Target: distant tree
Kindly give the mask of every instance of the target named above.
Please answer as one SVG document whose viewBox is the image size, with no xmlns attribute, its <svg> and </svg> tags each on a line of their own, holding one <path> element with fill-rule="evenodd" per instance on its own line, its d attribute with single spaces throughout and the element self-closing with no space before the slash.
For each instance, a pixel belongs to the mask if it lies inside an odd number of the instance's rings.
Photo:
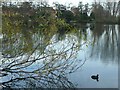
<svg viewBox="0 0 120 90">
<path fill-rule="evenodd" d="M 61 18 L 62 12 L 66 10 L 66 6 L 65 6 L 62 4 L 56 3 L 52 3 L 56 6 L 53 6 L 56 8 L 57 12 L 57 17 L 60 18 Z"/>
<path fill-rule="evenodd" d="M 61 18 L 63 19 L 68 23 L 74 19 L 74 16 L 72 12 L 68 10 L 64 10 L 66 11 L 62 11 L 60 17 Z"/>
<path fill-rule="evenodd" d="M 111 14 L 109 15 L 116 16 L 118 14 L 119 14 L 120 5 L 120 1 L 118 2 L 106 2 L 106 10 Z"/>
<path fill-rule="evenodd" d="M 81 3 L 83 2 L 79 2 L 78 7 L 81 14 L 83 11 L 83 6 L 85 6 Z"/>
<path fill-rule="evenodd" d="M 95 21 L 100 22 L 104 22 L 108 23 L 112 22 L 113 23 L 117 22 L 117 18 L 115 18 L 119 15 L 120 5 L 120 1 L 118 2 L 107 2 L 109 1 L 102 3 L 101 3 L 97 1 L 93 3 L 95 4 L 92 5 L 92 12 L 94 12 L 95 20 Z M 91 16 L 94 16 L 92 14 L 91 12 Z"/>
<path fill-rule="evenodd" d="M 118 22 L 120 25 L 120 14 L 118 17 Z"/>
<path fill-rule="evenodd" d="M 90 14 L 90 20 L 93 21 L 95 20 L 95 13 L 92 11 Z"/>
<path fill-rule="evenodd" d="M 88 22 L 89 20 L 88 14 L 89 12 L 89 6 L 88 8 L 89 4 L 88 3 L 84 5 L 82 4 L 84 3 L 80 2 L 79 3 L 77 8 L 79 9 L 79 13 L 76 15 L 75 14 L 75 19 L 79 22 Z"/>
<path fill-rule="evenodd" d="M 74 19 L 74 17 L 73 13 L 69 10 L 67 10 L 68 7 L 62 4 L 57 3 L 53 3 L 55 4 L 55 7 L 57 11 L 57 17 L 63 19 L 68 23 L 72 20 Z"/>
</svg>

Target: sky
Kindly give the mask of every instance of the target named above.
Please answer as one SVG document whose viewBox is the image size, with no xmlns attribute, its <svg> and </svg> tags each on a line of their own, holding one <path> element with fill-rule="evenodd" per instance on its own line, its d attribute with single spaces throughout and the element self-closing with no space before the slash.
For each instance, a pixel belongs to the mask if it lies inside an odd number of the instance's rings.
<svg viewBox="0 0 120 90">
<path fill-rule="evenodd" d="M 91 3 L 96 1 L 99 2 L 107 2 L 105 1 L 112 2 L 116 2 L 120 1 L 120 0 L 45 0 L 48 1 L 51 6 L 53 2 L 59 2 L 61 4 L 67 4 L 72 3 L 72 7 L 73 6 L 79 5 L 77 4 L 81 1 L 84 3 L 82 4 L 90 3 L 91 5 Z"/>
<path fill-rule="evenodd" d="M 53 2 L 59 2 L 61 4 L 66 4 L 73 3 L 70 5 L 74 6 L 77 6 L 80 1 L 81 1 L 85 4 L 86 3 L 90 3 L 94 1 L 92 0 L 48 0 L 48 1 L 51 6 Z"/>
<path fill-rule="evenodd" d="M 2 0 L 5 1 L 14 1 L 12 2 L 17 1 L 21 2 L 26 1 L 31 1 L 35 2 L 46 1 L 48 2 L 50 6 L 53 6 L 53 2 L 57 2 L 64 5 L 69 5 L 67 4 L 73 3 L 70 5 L 74 6 L 78 6 L 78 3 L 81 1 L 84 3 L 82 4 L 89 3 L 90 3 L 94 1 L 94 0 Z"/>
<path fill-rule="evenodd" d="M 78 6 L 79 1 L 80 2 L 83 2 L 83 4 L 90 3 L 88 4 L 92 4 L 92 2 L 97 1 L 97 2 L 101 2 L 110 1 L 108 2 L 112 1 L 110 2 L 116 1 L 120 1 L 120 0 L 2 0 L 3 1 L 14 1 L 12 2 L 16 1 L 20 1 L 18 2 L 25 1 L 31 1 L 36 2 L 47 1 L 50 6 L 53 6 L 53 2 L 58 2 L 60 4 L 67 5 L 71 3 L 72 3 L 71 6 Z M 0 0 L 0 1 L 1 1 L 1 0 Z"/>
</svg>

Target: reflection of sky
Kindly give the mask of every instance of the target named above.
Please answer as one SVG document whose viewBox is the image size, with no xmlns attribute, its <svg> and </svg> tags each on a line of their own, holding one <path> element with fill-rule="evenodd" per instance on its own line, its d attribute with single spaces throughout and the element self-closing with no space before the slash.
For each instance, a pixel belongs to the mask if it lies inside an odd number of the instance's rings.
<svg viewBox="0 0 120 90">
<path fill-rule="evenodd" d="M 117 47 L 115 46 L 116 47 L 110 46 L 112 47 L 110 48 L 103 48 L 106 46 L 106 42 L 105 39 L 107 38 L 104 32 L 103 33 L 97 41 L 95 41 L 99 43 L 95 43 L 94 48 L 93 46 L 94 50 L 94 54 L 92 51 L 92 45 L 88 45 L 88 47 L 82 47 L 84 48 L 84 52 L 81 52 L 81 51 L 78 53 L 78 57 L 76 57 L 82 60 L 86 57 L 86 61 L 84 65 L 75 72 L 69 75 L 69 79 L 79 88 L 118 88 L 118 65 L 116 64 L 118 59 L 117 58 L 117 50 L 115 49 L 115 52 L 109 52 L 109 49 L 112 50 L 112 49 L 111 48 Z M 99 74 L 99 82 L 96 81 L 91 79 L 91 75 L 97 75 L 95 74 Z M 93 33 L 89 31 L 91 29 L 88 29 L 87 33 L 88 33 L 87 39 L 91 41 L 92 37 L 95 37 L 91 35 Z M 113 35 L 115 37 L 112 37 L 109 33 L 109 39 L 114 38 L 116 37 Z M 109 46 L 112 41 L 111 41 L 107 43 Z M 113 54 L 115 54 L 114 58 L 111 58 Z M 118 30 L 117 27 L 118 26 L 115 26 L 116 31 Z M 92 56 L 89 54 L 93 53 L 93 55 Z M 116 44 L 116 41 L 115 42 Z"/>
<path fill-rule="evenodd" d="M 77 87 L 80 88 L 117 88 L 118 86 L 118 67 L 113 65 L 107 65 L 107 66 L 99 61 L 94 61 L 90 60 L 95 58 L 90 58 L 90 59 L 86 61 L 86 62 L 81 68 L 77 70 L 78 71 L 74 73 L 70 75 L 69 74 L 69 79 L 72 80 L 73 83 L 77 84 Z M 99 74 L 99 82 L 96 81 L 91 79 L 91 75 L 97 75 L 95 74 Z"/>
<path fill-rule="evenodd" d="M 99 53 L 100 54 L 104 55 L 107 51 L 109 51 L 104 49 L 104 54 L 101 49 L 102 49 L 102 48 L 105 44 L 104 43 L 105 35 L 102 35 L 100 39 L 97 41 L 99 41 L 98 46 L 96 44 L 94 47 L 95 51 L 93 56 L 90 56 L 91 51 L 92 47 L 91 45 L 88 45 L 88 47 L 82 47 L 84 48 L 84 52 L 80 51 L 77 58 L 81 59 L 79 60 L 84 60 L 85 56 L 86 57 L 86 61 L 84 65 L 75 72 L 69 75 L 69 79 L 77 86 L 75 87 L 82 88 L 118 88 L 118 65 L 112 62 L 118 60 L 116 59 L 116 55 L 113 61 L 111 57 L 110 56 L 111 54 L 105 57 L 100 57 Z M 97 75 L 95 74 L 99 74 L 99 82 L 96 81 L 91 79 L 91 75 Z M 89 33 L 88 36 L 88 40 L 92 39 L 92 35 L 91 37 L 92 32 L 89 32 L 89 28 L 87 33 Z M 110 60 L 111 62 L 109 62 Z M 101 44 L 103 45 L 100 45 Z M 100 50 L 97 50 L 98 49 Z"/>
<path fill-rule="evenodd" d="M 95 42 L 94 50 L 93 50 L 94 52 L 92 57 L 89 57 L 90 53 L 92 50 L 92 45 L 88 45 L 88 47 L 86 47 L 86 45 L 82 47 L 82 51 L 81 49 L 78 53 L 77 59 L 82 60 L 84 60 L 86 58 L 87 60 L 83 66 L 74 73 L 69 76 L 70 80 L 75 84 L 77 83 L 79 88 L 80 87 L 84 87 L 88 88 L 92 87 L 93 88 L 97 87 L 104 88 L 118 87 L 118 66 L 112 62 L 114 61 L 116 61 L 116 59 L 114 59 L 112 60 L 111 55 L 115 54 L 114 53 L 110 47 L 110 52 L 111 51 L 109 54 L 109 48 L 106 48 L 106 41 L 104 40 L 108 40 L 105 38 L 109 38 L 110 40 L 110 42 L 108 42 L 108 46 L 112 42 L 111 39 L 115 37 L 112 37 L 111 33 L 107 35 L 110 37 L 106 37 L 105 32 L 102 33 L 102 34 L 96 42 L 99 42 L 96 44 Z M 78 38 L 76 36 L 72 35 L 66 35 L 65 39 L 62 40 L 56 43 L 53 42 L 56 40 L 54 35 L 50 42 L 53 43 L 51 48 L 49 44 L 46 49 L 52 49 L 53 46 L 53 49 L 59 50 L 59 52 L 62 51 L 63 48 L 66 47 L 65 49 L 69 49 L 72 45 L 73 43 L 78 44 Z M 90 78 L 91 75 L 93 74 L 97 74 L 97 72 L 100 76 L 100 81 L 98 82 L 95 81 Z M 92 31 L 89 30 L 91 29 L 87 29 L 87 39 L 89 40 L 93 39 L 92 35 Z M 30 71 L 34 69 L 38 68 L 38 67 L 38 61 L 36 65 L 36 62 L 32 67 L 25 68 L 28 70 L 29 69 Z M 80 64 L 82 63 L 77 63 L 77 65 Z M 9 79 L 9 77 L 5 77 L 8 79 Z M 0 79 L 4 81 L 4 77 L 3 79 Z M 108 31 L 111 32 L 111 29 Z M 116 31 L 117 33 L 117 29 L 116 27 Z M 43 63 L 39 64 L 39 66 Z M 100 35 L 98 34 L 97 34 L 98 36 Z M 58 60 L 58 61 L 62 62 L 59 60 Z M 99 56 L 101 55 L 102 57 Z M 111 62 L 107 62 L 110 61 L 111 61 Z"/>
</svg>

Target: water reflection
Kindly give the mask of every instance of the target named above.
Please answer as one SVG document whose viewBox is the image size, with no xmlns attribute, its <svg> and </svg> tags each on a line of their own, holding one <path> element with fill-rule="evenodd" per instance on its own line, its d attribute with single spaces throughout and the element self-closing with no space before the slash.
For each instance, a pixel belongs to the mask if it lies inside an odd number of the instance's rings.
<svg viewBox="0 0 120 90">
<path fill-rule="evenodd" d="M 3 86 L 10 87 L 24 87 L 22 88 L 31 87 L 37 87 L 60 88 L 72 88 L 75 86 L 67 79 L 66 75 L 73 72 L 77 69 L 82 65 L 81 60 L 77 59 L 76 57 L 81 45 L 78 40 L 79 37 L 78 37 L 73 34 L 78 31 L 77 30 L 73 32 L 72 30 L 73 35 L 67 32 L 61 35 L 60 32 L 54 33 L 56 32 L 37 31 L 38 32 L 25 31 L 28 29 L 24 29 L 20 31 L 15 33 L 14 32 L 10 34 L 6 31 L 3 32 L 2 47 L 1 57 L 2 57 L 0 65 L 0 72 L 1 77 L 0 78 L 0 82 Z M 62 37 L 64 36 L 64 38 L 62 39 L 57 39 Z"/>
<path fill-rule="evenodd" d="M 69 79 L 67 76 L 69 74 L 76 71 L 78 68 L 82 66 L 85 59 L 83 57 L 82 59 L 78 57 L 82 49 L 85 49 L 86 46 L 89 53 L 85 53 L 85 56 L 87 56 L 93 60 L 99 60 L 106 64 L 113 64 L 113 63 L 117 64 L 120 53 L 119 48 L 120 50 L 120 26 L 116 25 L 112 25 L 92 24 L 78 24 L 78 25 L 74 27 L 77 29 L 66 30 L 59 28 L 59 30 L 56 28 L 49 30 L 48 26 L 45 30 L 38 30 L 34 31 L 35 29 L 36 28 L 31 29 L 22 26 L 16 27 L 19 28 L 15 31 L 12 29 L 15 27 L 10 26 L 11 31 L 6 28 L 6 26 L 3 26 L 3 34 L 1 51 L 0 74 L 0 79 L 1 79 L 0 83 L 7 87 L 46 87 L 50 88 L 55 87 L 61 88 L 62 87 L 69 88 L 74 87 L 74 85 Z M 89 41 L 90 41 L 87 45 L 85 43 Z M 85 46 L 85 47 L 82 47 L 82 45 Z"/>
<path fill-rule="evenodd" d="M 98 24 L 100 25 L 95 25 L 93 30 L 92 31 L 93 42 L 94 42 L 93 44 L 91 56 L 96 57 L 102 58 L 101 59 L 104 63 L 115 62 L 117 65 L 119 54 L 118 56 L 119 48 L 119 43 L 118 45 L 119 41 L 119 26 L 117 25 L 102 25 Z"/>
</svg>

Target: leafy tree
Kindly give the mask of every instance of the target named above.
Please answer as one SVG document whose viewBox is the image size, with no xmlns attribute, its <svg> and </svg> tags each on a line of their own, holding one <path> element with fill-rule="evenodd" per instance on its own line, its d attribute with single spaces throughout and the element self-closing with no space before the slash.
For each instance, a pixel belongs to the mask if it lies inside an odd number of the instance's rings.
<svg viewBox="0 0 120 90">
<path fill-rule="evenodd" d="M 68 10 L 64 11 L 61 11 L 61 13 L 59 17 L 60 18 L 64 19 L 67 23 L 71 23 L 69 22 L 72 21 L 74 18 L 74 16 L 72 12 Z"/>
</svg>

